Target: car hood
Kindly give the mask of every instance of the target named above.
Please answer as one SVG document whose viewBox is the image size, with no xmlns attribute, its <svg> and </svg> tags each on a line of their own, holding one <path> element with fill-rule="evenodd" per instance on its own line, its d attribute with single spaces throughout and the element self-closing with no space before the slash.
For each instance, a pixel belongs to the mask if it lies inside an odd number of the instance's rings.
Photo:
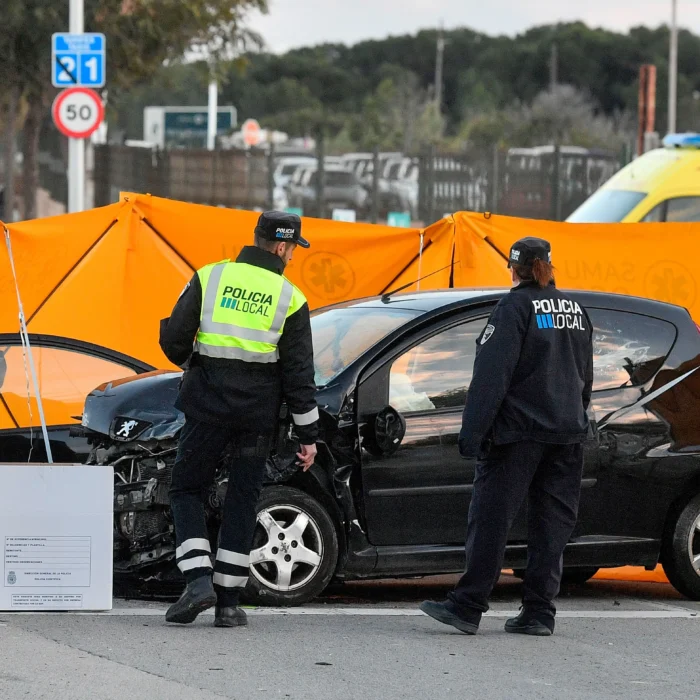
<svg viewBox="0 0 700 700">
<path fill-rule="evenodd" d="M 105 383 L 90 393 L 86 400 L 82 418 L 82 425 L 92 431 L 108 436 L 116 442 L 163 440 L 175 437 L 184 425 L 185 415 L 174 406 L 178 393 L 183 372 L 158 370 L 149 373 Z M 344 395 L 342 388 L 336 385 L 319 389 L 317 396 L 320 409 L 329 415 L 338 415 Z"/>
<path fill-rule="evenodd" d="M 88 395 L 86 401 L 82 419 L 82 425 L 92 431 L 106 435 L 118 442 L 126 442 L 137 439 L 143 441 L 152 439 L 161 440 L 174 437 L 184 425 L 184 415 L 174 406 L 183 372 L 159 370 L 153 372 L 103 384 Z"/>
</svg>

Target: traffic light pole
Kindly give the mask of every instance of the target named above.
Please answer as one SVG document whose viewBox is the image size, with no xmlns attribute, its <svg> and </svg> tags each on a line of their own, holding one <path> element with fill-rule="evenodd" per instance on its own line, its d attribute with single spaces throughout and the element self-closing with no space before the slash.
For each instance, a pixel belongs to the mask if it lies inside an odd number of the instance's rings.
<svg viewBox="0 0 700 700">
<path fill-rule="evenodd" d="M 85 187 L 85 139 L 76 139 L 70 138 L 68 144 L 68 212 L 78 212 L 84 210 Z M 73 34 L 82 34 L 84 30 L 84 0 L 70 0 L 69 9 L 69 31 Z"/>
</svg>

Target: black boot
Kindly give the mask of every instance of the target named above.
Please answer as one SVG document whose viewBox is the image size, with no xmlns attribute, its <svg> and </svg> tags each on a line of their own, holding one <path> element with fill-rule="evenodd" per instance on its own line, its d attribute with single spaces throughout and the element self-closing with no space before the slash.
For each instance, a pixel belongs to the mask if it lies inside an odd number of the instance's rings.
<svg viewBox="0 0 700 700">
<path fill-rule="evenodd" d="M 450 625 L 467 634 L 476 635 L 481 619 L 481 612 L 474 610 L 466 610 L 459 607 L 449 599 L 443 602 L 425 601 L 419 606 L 421 611 L 439 622 Z"/>
<path fill-rule="evenodd" d="M 185 624 L 193 622 L 200 613 L 216 604 L 217 597 L 213 587 L 211 575 L 200 577 L 189 583 L 178 601 L 171 606 L 166 613 L 166 622 Z"/>
<path fill-rule="evenodd" d="M 226 627 L 247 626 L 247 615 L 240 607 L 221 607 L 217 606 L 215 616 L 215 627 Z"/>
<path fill-rule="evenodd" d="M 554 616 L 523 608 L 518 616 L 507 620 L 504 628 L 506 632 L 536 636 L 552 636 L 555 624 Z"/>
</svg>

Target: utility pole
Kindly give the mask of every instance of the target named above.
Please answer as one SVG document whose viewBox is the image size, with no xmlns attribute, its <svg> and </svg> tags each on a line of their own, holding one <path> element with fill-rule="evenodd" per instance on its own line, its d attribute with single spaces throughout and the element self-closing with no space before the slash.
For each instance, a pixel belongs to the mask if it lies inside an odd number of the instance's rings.
<svg viewBox="0 0 700 700">
<path fill-rule="evenodd" d="M 68 138 L 68 154 L 69 158 L 68 173 L 69 190 L 68 195 L 68 212 L 79 212 L 84 210 L 85 190 L 85 139 Z M 71 34 L 84 34 L 84 0 L 70 0 L 69 9 L 69 30 Z"/>
<path fill-rule="evenodd" d="M 669 60 L 669 82 L 668 105 L 668 133 L 676 133 L 677 109 L 677 83 L 678 61 L 678 37 L 677 14 L 677 0 L 671 0 L 672 6 L 671 26 Z"/>
<path fill-rule="evenodd" d="M 554 92 L 555 89 L 558 83 L 558 48 L 556 43 L 552 43 L 551 49 L 550 64 L 550 92 Z"/>
<path fill-rule="evenodd" d="M 217 130 L 218 104 L 218 84 L 215 72 L 215 64 L 212 62 L 210 70 L 210 80 L 208 88 L 208 112 L 207 135 L 207 149 L 211 151 L 215 149 Z"/>
<path fill-rule="evenodd" d="M 442 103 L 443 78 L 444 51 L 446 43 L 442 23 L 438 32 L 436 52 L 435 83 L 435 101 L 439 112 L 441 111 Z"/>
</svg>

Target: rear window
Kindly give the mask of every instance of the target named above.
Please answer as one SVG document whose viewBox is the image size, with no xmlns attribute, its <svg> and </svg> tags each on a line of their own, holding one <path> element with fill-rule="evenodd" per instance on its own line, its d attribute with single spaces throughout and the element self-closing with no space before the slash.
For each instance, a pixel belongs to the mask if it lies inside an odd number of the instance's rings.
<svg viewBox="0 0 700 700">
<path fill-rule="evenodd" d="M 647 195 L 642 192 L 606 189 L 601 189 L 596 192 L 568 217 L 567 221 L 574 223 L 610 223 L 621 222 Z"/>
<path fill-rule="evenodd" d="M 676 337 L 676 327 L 669 322 L 639 314 L 601 309 L 587 309 L 593 328 L 594 381 L 593 390 L 598 391 L 643 385 L 653 378 L 663 365 L 665 360 L 672 348 Z"/>
</svg>

